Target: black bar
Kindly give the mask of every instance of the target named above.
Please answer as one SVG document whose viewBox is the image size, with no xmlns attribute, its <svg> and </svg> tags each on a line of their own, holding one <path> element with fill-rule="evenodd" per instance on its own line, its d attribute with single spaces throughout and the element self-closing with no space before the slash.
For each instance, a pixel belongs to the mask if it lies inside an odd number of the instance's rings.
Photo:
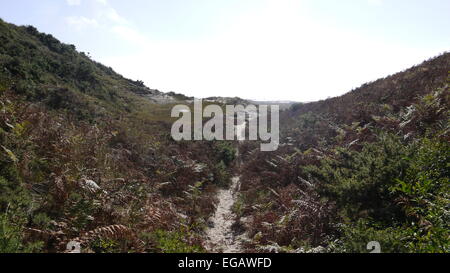
<svg viewBox="0 0 450 273">
<path fill-rule="evenodd" d="M 102 272 L 106 270 L 125 271 L 125 273 L 140 272 L 222 272 L 307 272 L 322 270 L 329 270 L 334 273 L 337 269 L 352 270 L 362 272 L 369 270 L 378 270 L 383 273 L 397 265 L 404 271 L 410 268 L 414 269 L 424 265 L 424 258 L 433 260 L 432 264 L 435 266 L 439 263 L 445 264 L 449 258 L 448 254 L 439 255 L 395 254 L 28 254 L 10 255 L 0 255 L 0 264 L 5 267 L 7 262 L 13 264 L 15 269 L 20 269 L 21 266 L 32 266 L 36 270 L 40 269 L 49 270 L 51 265 L 60 264 L 55 268 L 64 271 L 68 270 L 82 272 L 96 268 Z"/>
</svg>

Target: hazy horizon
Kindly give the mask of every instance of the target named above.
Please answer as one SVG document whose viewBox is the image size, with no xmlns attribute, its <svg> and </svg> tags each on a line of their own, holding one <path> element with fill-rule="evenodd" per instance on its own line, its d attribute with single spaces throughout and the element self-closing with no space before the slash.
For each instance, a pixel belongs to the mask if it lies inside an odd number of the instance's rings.
<svg viewBox="0 0 450 273">
<path fill-rule="evenodd" d="M 21 25 L 33 25 L 43 32 L 50 33 L 63 42 L 76 45 L 78 50 L 90 53 L 93 59 L 113 68 L 127 78 L 144 81 L 147 86 L 166 92 L 172 91 L 194 97 L 235 97 L 263 101 L 315 101 L 341 95 L 365 83 L 406 69 L 447 51 L 450 43 L 450 18 L 446 14 L 450 8 L 450 3 L 436 0 L 430 1 L 410 1 L 364 0 L 360 1 L 260 0 L 237 1 L 201 0 L 184 1 L 180 0 L 150 1 L 87 0 L 43 1 L 19 0 L 0 3 L 0 17 L 8 22 Z"/>
</svg>

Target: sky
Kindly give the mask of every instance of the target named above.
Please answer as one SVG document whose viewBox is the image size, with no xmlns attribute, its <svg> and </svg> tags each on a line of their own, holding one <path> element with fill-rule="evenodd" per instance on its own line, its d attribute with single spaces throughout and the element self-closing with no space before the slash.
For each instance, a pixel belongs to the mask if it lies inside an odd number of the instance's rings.
<svg viewBox="0 0 450 273">
<path fill-rule="evenodd" d="M 0 17 L 8 22 L 20 25 L 33 25 L 43 32 L 49 33 L 65 43 L 76 45 L 78 51 L 89 52 L 93 59 L 113 68 L 127 78 L 144 81 L 147 86 L 166 92 L 172 91 L 200 98 L 215 96 L 237 96 L 248 99 L 268 100 L 314 101 L 341 95 L 367 82 L 404 70 L 425 60 L 450 50 L 450 1 L 442 0 L 215 0 L 0 0 Z"/>
</svg>

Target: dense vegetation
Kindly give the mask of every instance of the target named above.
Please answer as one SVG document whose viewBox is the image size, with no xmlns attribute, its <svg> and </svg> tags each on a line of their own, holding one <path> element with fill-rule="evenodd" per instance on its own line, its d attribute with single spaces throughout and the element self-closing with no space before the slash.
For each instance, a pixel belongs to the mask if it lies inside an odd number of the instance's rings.
<svg viewBox="0 0 450 273">
<path fill-rule="evenodd" d="M 252 144 L 247 144 L 243 171 L 244 177 L 240 203 L 237 209 L 249 231 L 250 240 L 247 244 L 248 251 L 305 252 L 367 252 L 367 244 L 372 241 L 380 241 L 383 252 L 450 252 L 450 195 L 450 144 L 449 110 L 450 102 L 449 84 L 450 54 L 447 53 L 406 71 L 361 87 L 341 97 L 315 103 L 296 105 L 282 115 L 284 146 L 275 154 L 259 153 Z"/>
<path fill-rule="evenodd" d="M 236 233 L 245 232 L 248 238 L 244 246 L 247 252 L 367 252 L 367 242 L 380 241 L 383 252 L 450 252 L 449 173 L 450 168 L 449 87 L 450 54 L 446 53 L 403 72 L 365 85 L 341 97 L 313 103 L 295 105 L 281 114 L 282 143 L 278 152 L 260 153 L 258 143 L 250 142 L 239 144 L 240 164 L 236 164 L 236 144 L 225 142 L 174 142 L 170 136 L 170 103 L 193 100 L 183 95 L 172 93 L 165 94 L 146 87 L 142 82 L 129 80 L 93 60 L 86 54 L 77 52 L 75 46 L 63 44 L 50 35 L 41 33 L 31 26 L 14 26 L 0 20 L 0 252 L 65 252 L 69 241 L 80 242 L 84 252 L 205 252 L 205 229 L 214 210 L 216 189 L 227 186 L 234 171 L 241 172 L 241 192 L 233 209 L 236 214 Z M 211 100 L 247 104 L 241 99 L 211 98 Z M 160 104 L 160 97 L 171 98 Z"/>
<path fill-rule="evenodd" d="M 83 251 L 108 252 L 155 252 L 204 251 L 201 235 L 208 219 L 214 211 L 214 193 L 218 185 L 226 185 L 230 178 L 229 170 L 233 163 L 233 146 L 228 143 L 176 143 L 170 137 L 170 105 L 155 104 L 153 98 L 161 94 L 144 86 L 141 82 L 130 81 L 117 74 L 113 70 L 93 61 L 85 54 L 77 52 L 74 46 L 62 44 L 50 35 L 40 33 L 31 26 L 19 27 L 0 21 L 0 248 L 0 252 L 64 252 L 69 241 L 81 242 Z"/>
</svg>

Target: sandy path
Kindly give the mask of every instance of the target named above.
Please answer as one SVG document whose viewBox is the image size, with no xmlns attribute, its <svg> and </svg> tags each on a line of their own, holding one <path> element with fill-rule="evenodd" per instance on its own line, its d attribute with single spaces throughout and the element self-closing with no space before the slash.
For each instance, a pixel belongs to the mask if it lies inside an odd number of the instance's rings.
<svg viewBox="0 0 450 273">
<path fill-rule="evenodd" d="M 240 190 L 240 176 L 236 176 L 232 178 L 232 183 L 229 189 L 220 189 L 217 195 L 219 202 L 214 216 L 210 220 L 213 226 L 207 230 L 207 245 L 206 247 L 209 252 L 218 253 L 237 253 L 242 252 L 241 244 L 242 236 L 235 236 L 232 227 L 236 220 L 236 216 L 232 210 L 233 206 L 237 200 L 238 194 Z M 236 135 L 245 134 L 246 122 L 237 126 L 236 127 Z M 239 150 L 239 146 L 236 152 L 236 157 L 240 166 L 241 160 Z"/>
<path fill-rule="evenodd" d="M 232 227 L 235 221 L 236 215 L 232 212 L 232 208 L 236 200 L 240 185 L 240 178 L 235 176 L 232 180 L 232 186 L 228 189 L 221 189 L 218 193 L 219 202 L 215 214 L 211 219 L 212 224 L 213 226 L 207 230 L 207 248 L 209 252 L 238 253 L 241 251 L 240 241 L 233 233 Z"/>
</svg>

